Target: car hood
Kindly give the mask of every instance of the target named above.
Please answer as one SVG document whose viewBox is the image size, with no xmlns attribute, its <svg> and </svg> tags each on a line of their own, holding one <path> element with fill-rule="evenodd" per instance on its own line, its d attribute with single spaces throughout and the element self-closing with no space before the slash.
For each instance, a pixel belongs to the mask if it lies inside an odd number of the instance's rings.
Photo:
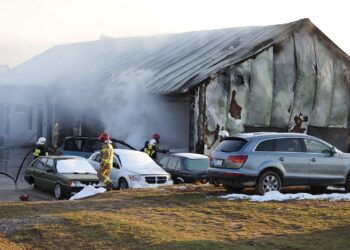
<svg viewBox="0 0 350 250">
<path fill-rule="evenodd" d="M 61 175 L 70 180 L 74 180 L 91 181 L 97 181 L 99 180 L 96 174 L 74 174 L 62 173 L 59 175 Z"/>
<path fill-rule="evenodd" d="M 165 171 L 159 166 L 155 163 L 151 162 L 143 165 L 135 165 L 133 166 L 129 165 L 122 167 L 125 169 L 135 174 L 144 175 L 168 175 L 166 171 Z"/>
</svg>

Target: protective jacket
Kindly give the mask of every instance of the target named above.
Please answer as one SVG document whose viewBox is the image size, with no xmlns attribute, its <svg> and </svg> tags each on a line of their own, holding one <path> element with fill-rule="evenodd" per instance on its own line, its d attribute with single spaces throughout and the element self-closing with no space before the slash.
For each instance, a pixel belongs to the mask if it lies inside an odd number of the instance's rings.
<svg viewBox="0 0 350 250">
<path fill-rule="evenodd" d="M 157 159 L 157 149 L 156 145 L 153 145 L 151 144 L 147 141 L 146 140 L 145 146 L 143 150 L 146 154 L 147 154 L 153 159 Z"/>
<path fill-rule="evenodd" d="M 112 144 L 108 143 L 104 143 L 102 147 L 100 153 L 101 151 L 100 157 L 101 161 L 100 164 L 101 166 L 105 166 L 106 164 L 110 166 L 110 168 L 112 168 L 113 162 L 113 148 Z"/>
<path fill-rule="evenodd" d="M 97 173 L 98 176 L 100 180 L 104 182 L 107 187 L 109 187 L 112 183 L 111 179 L 109 178 L 109 174 L 112 169 L 113 165 L 113 161 L 114 155 L 113 148 L 112 144 L 108 143 L 104 143 L 100 151 L 100 158 L 101 162 L 100 163 L 100 167 Z"/>
<path fill-rule="evenodd" d="M 34 159 L 35 159 L 40 156 L 48 156 L 48 150 L 47 146 L 43 145 L 35 145 L 37 146 L 33 149 L 33 153 Z"/>
</svg>

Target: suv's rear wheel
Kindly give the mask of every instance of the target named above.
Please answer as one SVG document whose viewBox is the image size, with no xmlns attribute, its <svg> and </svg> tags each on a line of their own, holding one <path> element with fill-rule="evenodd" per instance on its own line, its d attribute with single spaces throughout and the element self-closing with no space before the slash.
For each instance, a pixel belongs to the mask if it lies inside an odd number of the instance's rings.
<svg viewBox="0 0 350 250">
<path fill-rule="evenodd" d="M 272 171 L 267 171 L 260 176 L 256 185 L 256 192 L 261 195 L 262 195 L 267 192 L 272 191 L 279 191 L 281 187 L 281 179 L 279 175 L 276 172 Z"/>
<path fill-rule="evenodd" d="M 242 192 L 244 188 L 245 187 L 236 187 L 224 185 L 222 186 L 229 192 L 234 192 L 234 193 L 238 192 Z"/>
<path fill-rule="evenodd" d="M 347 177 L 347 179 L 345 185 L 345 189 L 346 193 L 349 193 L 350 191 L 350 173 Z"/>
</svg>

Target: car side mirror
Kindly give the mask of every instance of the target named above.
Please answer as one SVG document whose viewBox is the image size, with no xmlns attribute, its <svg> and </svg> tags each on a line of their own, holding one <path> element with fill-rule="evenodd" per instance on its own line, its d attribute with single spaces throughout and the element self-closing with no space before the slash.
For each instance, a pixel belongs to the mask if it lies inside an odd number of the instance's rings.
<svg viewBox="0 0 350 250">
<path fill-rule="evenodd" d="M 334 146 L 333 148 L 332 146 L 330 154 L 332 155 L 330 156 L 333 156 L 337 154 L 337 152 Z"/>
<path fill-rule="evenodd" d="M 116 162 L 113 162 L 113 167 L 119 169 L 120 169 L 119 163 L 118 165 Z"/>
</svg>

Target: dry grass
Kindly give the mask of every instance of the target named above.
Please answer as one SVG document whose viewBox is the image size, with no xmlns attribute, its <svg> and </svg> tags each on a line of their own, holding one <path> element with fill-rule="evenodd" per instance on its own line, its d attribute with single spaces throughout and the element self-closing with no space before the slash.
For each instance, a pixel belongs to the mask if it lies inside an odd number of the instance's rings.
<svg viewBox="0 0 350 250">
<path fill-rule="evenodd" d="M 350 249 L 350 202 L 310 201 L 297 201 L 256 203 L 245 201 L 230 201 L 221 199 L 216 196 L 225 193 L 222 189 L 208 186 L 189 186 L 184 190 L 174 187 L 163 189 L 148 190 L 144 189 L 119 191 L 102 194 L 92 198 L 78 201 L 7 203 L 0 204 L 0 223 L 8 225 L 6 230 L 0 228 L 0 249 L 234 249 Z"/>
</svg>

